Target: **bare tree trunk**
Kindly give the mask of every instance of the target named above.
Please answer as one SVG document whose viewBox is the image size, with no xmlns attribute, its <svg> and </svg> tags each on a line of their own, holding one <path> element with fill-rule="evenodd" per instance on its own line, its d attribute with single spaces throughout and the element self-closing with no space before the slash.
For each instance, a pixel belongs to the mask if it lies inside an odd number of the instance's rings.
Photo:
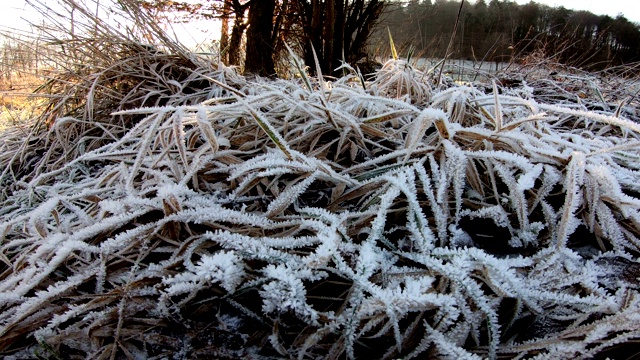
<svg viewBox="0 0 640 360">
<path fill-rule="evenodd" d="M 335 39 L 335 24 L 336 20 L 335 13 L 335 4 L 336 0 L 326 0 L 325 5 L 325 18 L 323 36 L 324 39 L 323 44 L 324 47 L 322 57 L 322 68 L 327 70 L 332 73 L 333 69 L 334 52 L 333 54 Z"/>
<path fill-rule="evenodd" d="M 231 11 L 231 4 L 229 1 L 225 1 L 223 7 L 221 18 L 222 23 L 221 26 L 221 34 L 219 51 L 220 51 L 221 62 L 228 65 L 229 63 L 229 19 Z"/>
<path fill-rule="evenodd" d="M 285 12 L 286 12 L 287 8 L 289 5 L 289 1 L 287 0 L 283 0 L 278 13 L 274 22 L 274 25 L 272 34 L 271 43 L 275 45 L 277 43 L 282 24 Z"/>
<path fill-rule="evenodd" d="M 336 0 L 335 17 L 333 48 L 333 55 L 331 67 L 334 69 L 340 66 L 341 60 L 347 60 L 343 58 L 345 54 L 344 49 L 344 31 L 346 18 L 345 15 L 345 0 Z"/>
<path fill-rule="evenodd" d="M 275 69 L 273 59 L 274 46 L 271 41 L 273 29 L 273 20 L 276 0 L 261 0 L 252 2 L 249 11 L 249 27 L 247 31 L 247 39 L 245 69 L 245 73 L 251 73 L 263 76 L 271 76 L 275 75 Z"/>
<path fill-rule="evenodd" d="M 352 64 L 366 56 L 366 42 L 376 21 L 379 17 L 385 4 L 385 0 L 298 0 L 299 8 L 301 12 L 302 26 L 305 35 L 304 44 L 304 55 L 305 63 L 311 71 L 315 73 L 315 62 L 312 51 L 312 46 L 316 52 L 323 74 L 330 75 L 337 68 L 344 56 L 346 61 Z"/>
<path fill-rule="evenodd" d="M 353 7 L 349 9 L 349 13 L 345 22 L 344 48 L 347 53 L 347 62 L 354 63 L 366 56 L 366 49 L 367 41 L 376 22 L 380 16 L 386 3 L 382 0 L 370 0 L 365 4 L 365 0 L 358 0 L 354 2 Z"/>
<path fill-rule="evenodd" d="M 310 6 L 303 7 L 307 10 L 306 19 L 306 23 L 304 27 L 307 37 L 305 44 L 305 64 L 308 66 L 312 73 L 315 73 L 315 60 L 312 52 L 315 51 L 318 58 L 322 60 L 324 47 L 322 45 L 322 24 L 323 10 L 321 0 L 311 0 Z"/>
<path fill-rule="evenodd" d="M 229 65 L 239 65 L 241 57 L 241 48 L 242 38 L 245 30 L 247 26 L 244 22 L 244 13 L 246 9 L 246 6 L 242 6 L 237 0 L 234 0 L 233 5 L 233 10 L 235 17 L 234 23 L 231 34 L 229 45 L 229 49 L 228 53 L 229 59 Z"/>
</svg>

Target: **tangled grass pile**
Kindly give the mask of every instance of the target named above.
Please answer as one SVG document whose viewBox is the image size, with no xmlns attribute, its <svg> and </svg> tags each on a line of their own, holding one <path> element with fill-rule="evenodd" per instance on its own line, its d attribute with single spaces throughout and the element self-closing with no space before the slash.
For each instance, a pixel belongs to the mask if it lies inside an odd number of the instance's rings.
<svg viewBox="0 0 640 360">
<path fill-rule="evenodd" d="M 585 358 L 615 354 L 633 355 L 633 343 L 640 339 L 639 251 L 640 247 L 640 130 L 637 99 L 591 75 L 565 72 L 551 78 L 460 85 L 447 80 L 438 88 L 434 73 L 417 69 L 401 60 L 390 60 L 368 82 L 346 64 L 344 77 L 331 80 L 304 76 L 296 80 L 245 79 L 231 69 L 186 56 L 175 57 L 140 48 L 123 54 L 110 69 L 74 80 L 58 76 L 49 84 L 57 96 L 27 139 L 15 132 L 3 132 L 3 162 L 0 231 L 0 351 L 6 358 L 328 358 Z"/>
</svg>

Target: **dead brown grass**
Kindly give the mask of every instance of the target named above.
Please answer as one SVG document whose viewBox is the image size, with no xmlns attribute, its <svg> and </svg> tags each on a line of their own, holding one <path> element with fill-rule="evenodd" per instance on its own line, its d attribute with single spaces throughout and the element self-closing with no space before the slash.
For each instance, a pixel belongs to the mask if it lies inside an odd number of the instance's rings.
<svg viewBox="0 0 640 360">
<path fill-rule="evenodd" d="M 594 75 L 561 68 L 553 78 L 509 72 L 489 82 L 460 85 L 394 58 L 368 82 L 347 65 L 345 76 L 331 82 L 299 72 L 299 80 L 246 79 L 232 70 L 194 56 L 159 33 L 157 46 L 149 47 L 105 27 L 89 14 L 96 36 L 58 39 L 58 44 L 75 44 L 70 62 L 37 91 L 48 94 L 46 107 L 29 132 L 4 132 L 0 158 L 7 168 L 3 173 L 0 203 L 0 353 L 8 357 L 114 358 L 481 358 L 545 356 L 567 359 L 626 354 L 638 338 L 640 251 L 640 127 L 634 99 L 618 102 L 627 93 Z M 594 91 L 577 92 L 594 81 Z"/>
</svg>

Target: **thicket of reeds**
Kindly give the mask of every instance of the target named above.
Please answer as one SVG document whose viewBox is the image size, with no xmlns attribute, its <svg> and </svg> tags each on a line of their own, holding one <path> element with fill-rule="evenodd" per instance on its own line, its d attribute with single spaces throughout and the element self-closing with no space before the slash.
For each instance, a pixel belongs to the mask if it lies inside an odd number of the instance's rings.
<svg viewBox="0 0 640 360">
<path fill-rule="evenodd" d="M 49 100 L 28 134 L 10 130 L 2 133 L 0 215 L 0 351 L 5 358 L 123 359 L 154 358 L 536 358 L 571 359 L 598 356 L 635 356 L 640 333 L 639 255 L 640 245 L 640 117 L 633 80 L 559 67 L 521 69 L 467 84 L 437 78 L 438 70 L 417 68 L 403 60 L 392 59 L 368 79 L 347 64 L 345 77 L 335 79 L 311 78 L 299 67 L 300 78 L 288 80 L 247 79 L 232 69 L 191 54 L 130 7 L 136 21 L 160 42 L 153 49 L 85 12 L 87 37 L 58 35 L 61 70 L 39 89 Z"/>
</svg>

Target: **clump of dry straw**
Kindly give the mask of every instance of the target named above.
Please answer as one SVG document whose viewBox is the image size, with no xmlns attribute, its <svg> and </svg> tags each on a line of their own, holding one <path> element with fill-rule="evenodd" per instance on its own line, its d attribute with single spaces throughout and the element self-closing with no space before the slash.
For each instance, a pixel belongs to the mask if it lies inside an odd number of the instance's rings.
<svg viewBox="0 0 640 360">
<path fill-rule="evenodd" d="M 480 358 L 489 357 L 586 358 L 597 355 L 629 354 L 640 335 L 638 279 L 640 272 L 640 127 L 637 114 L 638 98 L 627 88 L 608 85 L 620 79 L 559 68 L 556 78 L 502 74 L 516 80 L 504 87 L 499 80 L 461 85 L 446 80 L 439 89 L 433 73 L 393 59 L 364 86 L 356 71 L 345 65 L 350 74 L 331 82 L 302 75 L 301 80 L 247 80 L 229 68 L 199 58 L 160 35 L 162 50 L 149 49 L 106 26 L 98 39 L 72 38 L 74 60 L 45 86 L 52 99 L 27 139 L 4 132 L 0 240 L 0 351 L 5 357 L 82 358 Z M 86 67 L 75 61 L 96 53 Z"/>
</svg>

